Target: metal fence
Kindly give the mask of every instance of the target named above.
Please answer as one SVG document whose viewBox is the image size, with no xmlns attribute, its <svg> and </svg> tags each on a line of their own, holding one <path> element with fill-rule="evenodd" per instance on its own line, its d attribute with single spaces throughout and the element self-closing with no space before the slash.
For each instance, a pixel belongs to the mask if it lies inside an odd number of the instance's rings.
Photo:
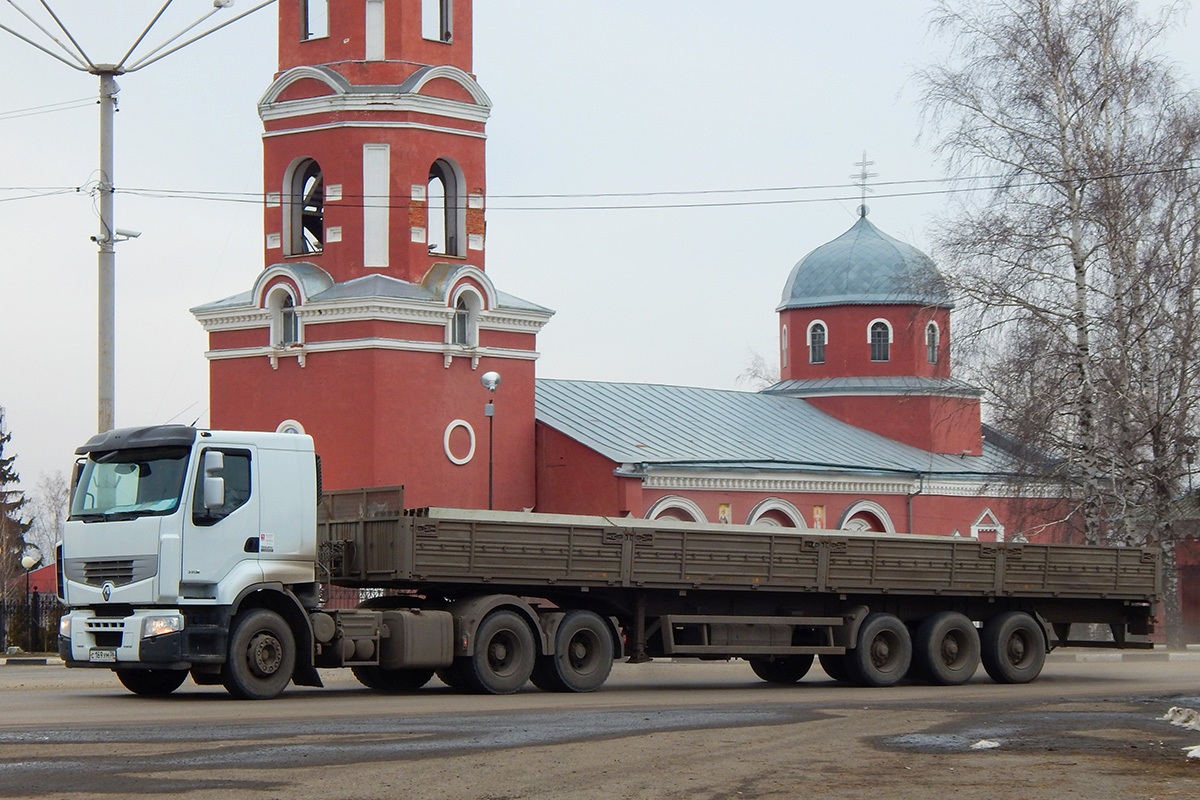
<svg viewBox="0 0 1200 800">
<path fill-rule="evenodd" d="M 55 595 L 33 592 L 26 596 L 14 593 L 13 597 L 0 599 L 0 641 L 3 645 L 3 652 L 9 652 L 15 647 L 24 652 L 53 652 L 57 650 L 58 621 L 63 611 Z"/>
</svg>

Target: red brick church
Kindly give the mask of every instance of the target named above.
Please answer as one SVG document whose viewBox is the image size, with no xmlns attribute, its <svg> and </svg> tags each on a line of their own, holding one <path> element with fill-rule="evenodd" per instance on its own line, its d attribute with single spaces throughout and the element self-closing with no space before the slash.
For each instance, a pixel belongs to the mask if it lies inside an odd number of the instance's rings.
<svg viewBox="0 0 1200 800">
<path fill-rule="evenodd" d="M 1008 481 L 1017 448 L 980 422 L 980 392 L 950 376 L 950 297 L 931 259 L 876 227 L 864 208 L 855 225 L 780 273 L 780 383 L 760 392 L 536 378 L 537 337 L 554 312 L 501 291 L 487 275 L 485 128 L 492 104 L 472 72 L 471 0 L 424 2 L 280 0 L 278 73 L 258 104 L 264 128 L 264 263 L 246 292 L 192 309 L 209 335 L 212 427 L 306 432 L 315 438 L 329 488 L 404 484 L 408 504 L 511 509 L 705 520 L 712 522 L 974 536 L 987 540 L 1059 538 L 1068 532 L 1039 524 L 1063 500 L 1037 486 L 1016 491 Z M 503 377 L 493 393 L 480 378 L 491 371 Z"/>
</svg>

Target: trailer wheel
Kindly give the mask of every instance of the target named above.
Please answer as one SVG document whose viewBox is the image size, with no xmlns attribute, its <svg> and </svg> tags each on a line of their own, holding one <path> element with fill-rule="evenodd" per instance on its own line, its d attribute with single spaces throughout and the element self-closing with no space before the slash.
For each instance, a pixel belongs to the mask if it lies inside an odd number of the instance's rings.
<svg viewBox="0 0 1200 800">
<path fill-rule="evenodd" d="M 291 679 L 297 655 L 294 635 L 283 618 L 273 611 L 259 608 L 251 610 L 239 616 L 235 622 L 230 636 L 228 658 L 222 673 L 222 682 L 229 693 L 240 699 L 270 699 L 282 693 Z"/>
<path fill-rule="evenodd" d="M 898 617 L 885 613 L 873 613 L 866 617 L 859 630 L 857 646 L 846 654 L 847 673 L 851 680 L 863 686 L 882 687 L 895 685 L 905 676 L 911 663 L 912 653 L 912 639 L 906 626 Z"/>
<path fill-rule="evenodd" d="M 476 693 L 489 694 L 509 694 L 517 691 L 529 680 L 535 663 L 536 647 L 530 627 L 521 616 L 512 611 L 501 609 L 488 614 L 476 630 L 475 655 L 464 658 L 458 666 L 458 672 L 465 688 Z"/>
<path fill-rule="evenodd" d="M 1046 654 L 1046 644 L 1042 628 L 1027 612 L 1011 611 L 990 619 L 985 623 L 981 638 L 981 652 L 983 665 L 988 675 L 998 683 L 1017 684 L 1030 682 L 1039 675 L 1044 665 Z"/>
<path fill-rule="evenodd" d="M 749 658 L 750 666 L 756 676 L 769 683 L 780 684 L 793 684 L 801 680 L 809 672 L 815 657 L 811 654 L 794 655 L 759 658 Z"/>
<path fill-rule="evenodd" d="M 552 691 L 581 693 L 594 691 L 602 686 L 611 672 L 614 648 L 612 637 L 607 624 L 601 617 L 591 611 L 572 611 L 565 615 L 556 632 L 554 654 L 540 657 L 530 678 L 538 688 Z"/>
<path fill-rule="evenodd" d="M 849 682 L 851 679 L 847 664 L 847 659 L 845 654 L 821 654 L 819 657 L 820 666 L 831 679 L 840 682 Z"/>
<path fill-rule="evenodd" d="M 418 690 L 428 683 L 434 675 L 434 669 L 387 669 L 373 665 L 360 665 L 351 668 L 351 672 L 360 683 L 371 689 L 386 693 L 402 693 Z"/>
<path fill-rule="evenodd" d="M 926 619 L 917 630 L 914 645 L 912 674 L 932 683 L 940 685 L 960 685 L 971 678 L 979 667 L 981 647 L 979 634 L 972 621 L 962 614 L 955 612 L 938 612 Z"/>
<path fill-rule="evenodd" d="M 137 695 L 158 697 L 168 695 L 181 686 L 188 676 L 188 670 L 148 669 L 122 669 L 116 671 L 117 678 L 126 689 Z"/>
</svg>

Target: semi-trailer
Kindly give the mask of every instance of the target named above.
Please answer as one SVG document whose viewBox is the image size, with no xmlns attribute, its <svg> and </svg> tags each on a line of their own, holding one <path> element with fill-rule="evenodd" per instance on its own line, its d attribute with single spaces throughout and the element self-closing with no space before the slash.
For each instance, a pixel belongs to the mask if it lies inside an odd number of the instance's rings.
<svg viewBox="0 0 1200 800">
<path fill-rule="evenodd" d="M 110 668 L 126 688 L 142 695 L 168 695 L 189 678 L 250 700 L 276 697 L 291 683 L 320 686 L 319 668 L 349 668 L 363 685 L 382 692 L 415 691 L 436 676 L 456 690 L 494 694 L 514 693 L 530 682 L 549 691 L 588 692 L 602 687 L 616 659 L 639 663 L 655 658 L 744 659 L 757 676 L 772 683 L 796 683 L 818 662 L 834 680 L 865 686 L 890 686 L 906 678 L 948 686 L 969 680 L 981 665 L 1000 684 L 1035 680 L 1052 648 L 1065 645 L 1148 648 L 1162 582 L 1157 548 L 983 542 L 970 538 L 686 523 L 668 520 L 437 508 L 405 509 L 401 487 L 322 492 L 319 460 L 307 435 L 206 430 L 170 425 L 106 431 L 78 448 L 71 507 L 58 554 L 60 599 L 68 609 L 60 623 L 59 652 L 68 666 Z M 329 608 L 321 598 L 330 585 L 355 589 L 368 598 L 355 608 Z"/>
</svg>

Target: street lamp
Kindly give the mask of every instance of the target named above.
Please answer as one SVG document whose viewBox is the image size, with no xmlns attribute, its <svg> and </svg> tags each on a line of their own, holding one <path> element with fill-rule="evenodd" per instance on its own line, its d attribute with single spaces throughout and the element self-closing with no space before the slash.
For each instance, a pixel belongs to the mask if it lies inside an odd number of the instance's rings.
<svg viewBox="0 0 1200 800">
<path fill-rule="evenodd" d="M 39 548 L 33 545 L 28 545 L 20 563 L 25 572 L 25 580 L 27 615 L 27 647 L 29 652 L 33 652 L 35 648 L 34 641 L 34 623 L 35 611 L 33 597 L 30 591 L 30 575 L 33 569 L 41 564 L 43 556 Z"/>
<path fill-rule="evenodd" d="M 489 434 L 488 453 L 488 507 L 491 511 L 494 506 L 494 399 L 490 396 L 485 408 L 485 415 L 488 419 Z M 481 377 L 481 382 L 490 394 L 494 394 L 501 381 L 501 375 L 494 371 L 487 371 Z"/>
</svg>

